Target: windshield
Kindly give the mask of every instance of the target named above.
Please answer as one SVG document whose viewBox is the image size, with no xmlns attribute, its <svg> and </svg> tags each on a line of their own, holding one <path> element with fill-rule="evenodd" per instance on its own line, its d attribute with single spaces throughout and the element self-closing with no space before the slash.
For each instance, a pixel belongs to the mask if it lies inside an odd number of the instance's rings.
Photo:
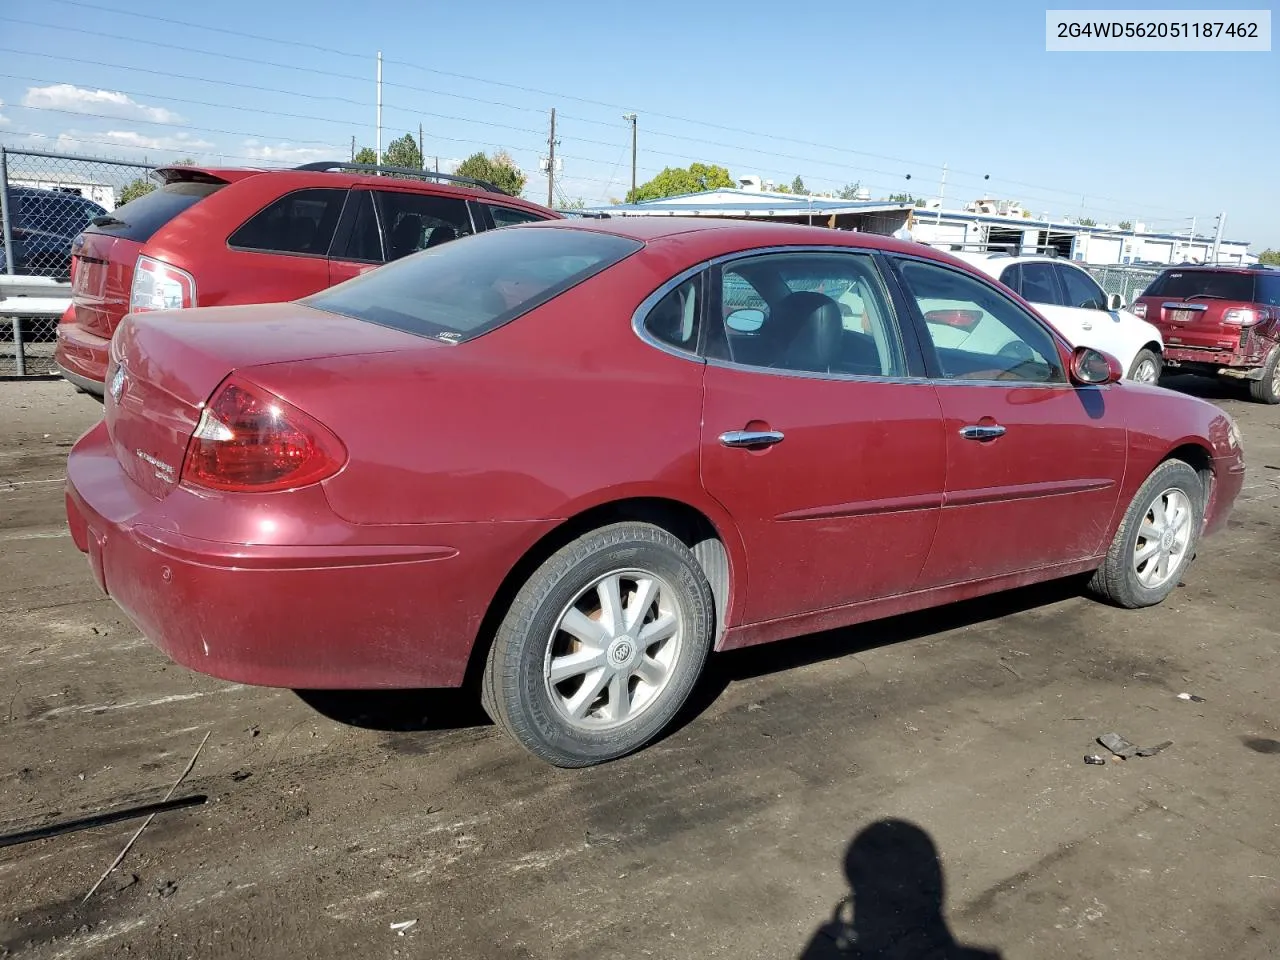
<svg viewBox="0 0 1280 960">
<path fill-rule="evenodd" d="M 1252 274 L 1236 272 L 1204 270 L 1169 270 L 1162 273 L 1145 291 L 1145 295 L 1185 299 L 1198 296 L 1213 299 L 1250 302 L 1254 300 L 1254 278 Z"/>
<path fill-rule="evenodd" d="M 452 343 L 473 339 L 548 301 L 640 249 L 642 244 L 631 239 L 577 229 L 516 226 L 468 237 L 422 251 L 302 300 L 308 306 Z"/>
</svg>

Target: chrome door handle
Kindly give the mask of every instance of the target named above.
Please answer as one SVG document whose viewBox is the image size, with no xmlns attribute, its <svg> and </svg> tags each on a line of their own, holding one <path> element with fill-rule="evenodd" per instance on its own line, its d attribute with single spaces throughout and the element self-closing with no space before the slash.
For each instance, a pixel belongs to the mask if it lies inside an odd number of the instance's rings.
<svg viewBox="0 0 1280 960">
<path fill-rule="evenodd" d="M 1006 431 L 1005 427 L 997 425 L 970 425 L 961 429 L 960 433 L 963 438 L 984 442 L 996 439 L 1004 435 Z"/>
<path fill-rule="evenodd" d="M 1081 325 L 1084 330 L 1092 330 L 1093 328 L 1092 323 L 1086 322 Z"/>
<path fill-rule="evenodd" d="M 719 439 L 722 445 L 733 448 L 768 447 L 781 442 L 784 438 L 784 434 L 779 431 L 728 431 L 720 435 Z"/>
</svg>

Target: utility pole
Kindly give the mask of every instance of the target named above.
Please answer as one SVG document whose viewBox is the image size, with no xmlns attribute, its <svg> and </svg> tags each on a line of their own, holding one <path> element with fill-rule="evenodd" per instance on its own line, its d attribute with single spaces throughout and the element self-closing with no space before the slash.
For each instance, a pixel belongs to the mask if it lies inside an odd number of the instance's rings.
<svg viewBox="0 0 1280 960">
<path fill-rule="evenodd" d="M 419 138 L 418 138 L 420 157 L 420 161 L 422 169 L 426 170 L 424 147 L 423 126 L 420 122 L 419 129 Z"/>
<path fill-rule="evenodd" d="M 554 207 L 555 154 L 556 140 L 555 128 L 556 124 L 556 111 L 553 107 L 550 112 L 550 132 L 548 142 L 549 146 L 548 169 L 548 207 Z"/>
<path fill-rule="evenodd" d="M 1227 216 L 1226 212 L 1221 212 L 1217 218 L 1215 234 L 1212 250 L 1212 263 L 1217 264 L 1219 260 L 1219 250 L 1222 235 Z"/>
<path fill-rule="evenodd" d="M 946 178 L 948 170 L 946 162 L 944 162 L 941 179 L 939 203 L 935 224 L 940 224 L 942 212 L 942 208 L 945 197 Z"/>
<path fill-rule="evenodd" d="M 637 185 L 636 181 L 637 165 L 637 114 L 631 113 L 623 116 L 623 119 L 631 122 L 631 131 L 632 135 L 631 140 L 631 192 L 634 194 Z"/>
<path fill-rule="evenodd" d="M 376 138 L 376 155 L 375 163 L 381 164 L 382 160 L 382 53 L 378 50 L 377 57 L 377 77 Z M 381 175 L 379 170 L 378 175 Z"/>
<path fill-rule="evenodd" d="M 354 164 L 356 152 L 356 138 L 353 134 L 351 142 L 351 154 L 350 159 Z"/>
</svg>

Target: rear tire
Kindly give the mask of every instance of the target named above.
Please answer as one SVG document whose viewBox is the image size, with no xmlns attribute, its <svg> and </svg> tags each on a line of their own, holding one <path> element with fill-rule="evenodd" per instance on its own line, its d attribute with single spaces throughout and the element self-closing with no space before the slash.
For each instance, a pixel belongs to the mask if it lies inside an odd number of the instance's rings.
<svg viewBox="0 0 1280 960">
<path fill-rule="evenodd" d="M 1273 349 L 1268 362 L 1264 365 L 1262 379 L 1255 381 L 1250 381 L 1249 386 L 1251 396 L 1253 400 L 1267 404 L 1280 404 L 1280 347 Z"/>
<path fill-rule="evenodd" d="M 559 767 L 583 767 L 622 757 L 650 743 L 672 721 L 691 693 L 711 648 L 716 611 L 709 583 L 693 555 L 681 541 L 660 527 L 629 521 L 594 530 L 565 546 L 542 564 L 519 591 L 496 633 L 482 677 L 482 702 L 490 717 L 528 752 Z"/>
<path fill-rule="evenodd" d="M 1093 575 L 1088 588 L 1097 596 L 1124 608 L 1139 608 L 1159 604 L 1174 590 L 1195 553 L 1203 518 L 1204 490 L 1199 475 L 1185 461 L 1169 460 L 1159 465 L 1142 485 L 1125 514 L 1102 565 Z"/>
<path fill-rule="evenodd" d="M 1162 373 L 1163 362 L 1161 357 L 1158 353 L 1147 348 L 1143 348 L 1136 354 L 1126 378 L 1136 382 L 1148 383 L 1153 385 L 1158 384 Z"/>
</svg>

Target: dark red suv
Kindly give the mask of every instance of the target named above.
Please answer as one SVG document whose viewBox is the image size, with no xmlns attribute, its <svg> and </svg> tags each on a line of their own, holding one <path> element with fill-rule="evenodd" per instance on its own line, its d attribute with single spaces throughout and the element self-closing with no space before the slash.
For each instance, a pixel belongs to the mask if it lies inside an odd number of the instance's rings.
<svg viewBox="0 0 1280 960">
<path fill-rule="evenodd" d="M 1253 399 L 1270 404 L 1280 403 L 1280 269 L 1258 265 L 1254 266 L 1179 266 L 1162 271 L 1130 309 L 1160 329 L 1165 343 L 1164 360 L 1165 368 L 1248 381 Z"/>
<path fill-rule="evenodd" d="M 163 186 L 93 220 L 72 244 L 73 304 L 59 323 L 55 358 L 62 376 L 83 390 L 102 396 L 111 335 L 125 314 L 170 308 L 289 301 L 306 296 L 399 257 L 466 235 L 505 225 L 560 217 L 554 211 L 506 194 L 493 184 L 426 171 L 341 163 L 314 163 L 290 170 L 174 166 L 155 171 Z"/>
</svg>

